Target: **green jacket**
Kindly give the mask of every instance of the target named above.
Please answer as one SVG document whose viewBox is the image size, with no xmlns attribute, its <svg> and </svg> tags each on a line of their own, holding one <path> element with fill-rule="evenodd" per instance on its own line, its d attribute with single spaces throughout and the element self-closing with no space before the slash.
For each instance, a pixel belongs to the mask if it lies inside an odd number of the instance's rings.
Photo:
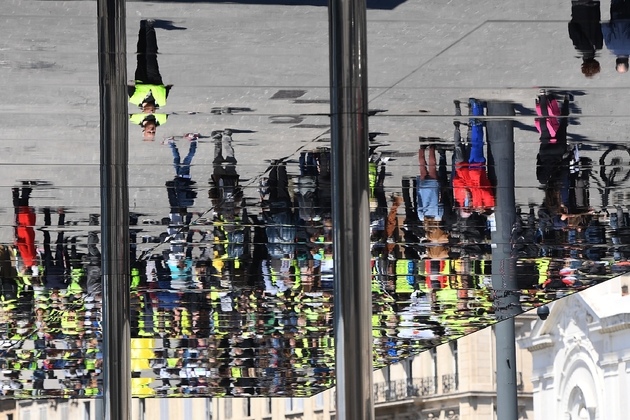
<svg viewBox="0 0 630 420">
<path fill-rule="evenodd" d="M 161 107 L 166 105 L 167 91 L 166 87 L 162 85 L 143 84 L 136 82 L 134 94 L 130 96 L 129 102 L 140 107 L 147 97 L 151 94 L 154 100 L 157 107 Z"/>
</svg>

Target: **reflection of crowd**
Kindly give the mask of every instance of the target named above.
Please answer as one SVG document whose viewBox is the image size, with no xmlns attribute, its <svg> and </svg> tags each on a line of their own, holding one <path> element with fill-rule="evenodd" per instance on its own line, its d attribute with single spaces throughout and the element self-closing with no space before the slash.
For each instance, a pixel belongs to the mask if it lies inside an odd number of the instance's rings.
<svg viewBox="0 0 630 420">
<path fill-rule="evenodd" d="M 31 398 L 39 396 L 72 397 L 101 395 L 100 371 L 102 366 L 100 311 L 102 306 L 100 279 L 100 253 L 97 247 L 98 235 L 93 231 L 88 234 L 86 244 L 80 245 L 78 236 L 67 237 L 64 208 L 58 208 L 58 224 L 53 227 L 51 223 L 51 211 L 49 207 L 43 207 L 44 224 L 38 228 L 43 236 L 43 249 L 37 245 L 36 225 L 37 213 L 30 203 L 31 193 L 38 183 L 34 181 L 25 181 L 21 187 L 12 189 L 15 212 L 15 245 L 0 248 L 0 272 L 2 284 L 0 365 L 3 369 L 2 382 L 2 394 L 19 398 Z M 51 246 L 51 234 L 56 231 L 55 250 Z M 98 218 L 92 214 L 91 224 L 97 224 Z"/>
<path fill-rule="evenodd" d="M 190 177 L 191 158 L 181 162 L 175 157 L 176 179 L 167 183 L 170 214 L 159 223 L 167 229 L 165 233 L 142 236 L 143 246 L 151 246 L 134 256 L 132 283 L 132 335 L 134 339 L 133 386 L 135 395 L 279 395 L 306 396 L 331 386 L 334 356 L 332 344 L 332 265 L 329 148 L 303 152 L 295 174 L 290 172 L 286 161 L 272 161 L 265 176 L 260 179 L 258 212 L 247 206 L 232 143 L 233 130 L 212 132 L 211 138 L 215 146 L 209 192 L 212 209 L 203 213 L 191 211 L 197 196 L 195 182 L 188 178 L 186 193 L 177 194 L 177 178 Z M 191 147 L 202 135 L 190 134 Z M 177 147 L 174 138 L 166 142 L 172 149 Z"/>
<path fill-rule="evenodd" d="M 214 151 L 208 189 L 209 209 L 198 204 L 202 167 L 192 168 L 194 158 L 205 138 L 197 132 L 166 140 L 175 169 L 166 178 L 163 202 L 169 209 L 162 215 L 130 214 L 132 371 L 133 394 L 139 396 L 255 396 L 264 395 L 307 396 L 331 386 L 334 378 L 333 321 L 333 276 L 330 149 L 323 147 L 300 151 L 299 160 L 273 160 L 263 175 L 245 184 L 239 174 L 233 139 L 237 130 L 225 129 L 211 133 Z M 466 119 L 457 100 L 453 143 L 421 138 L 416 175 L 401 178 L 402 193 L 388 194 L 388 155 L 372 145 L 369 166 L 374 352 L 377 367 L 474 331 L 494 321 L 491 261 L 496 179 L 490 141 L 485 130 L 485 103 L 471 98 Z M 101 275 L 96 214 L 70 228 L 65 209 L 56 209 L 57 225 L 53 225 L 54 208 L 42 207 L 43 224 L 30 200 L 39 183 L 27 181 L 13 191 L 15 215 L 15 244 L 0 248 L 2 292 L 0 365 L 3 369 L 3 394 L 21 397 L 44 396 L 76 397 L 101 394 Z M 518 210 L 512 232 L 512 255 L 517 261 L 517 281 L 524 305 L 536 305 L 598 281 L 627 266 L 629 215 L 620 207 L 609 216 L 612 243 L 606 238 L 606 214 L 597 214 L 589 206 L 588 181 L 590 164 L 566 138 L 569 97 L 559 104 L 554 94 L 542 91 L 537 102 L 540 142 L 536 173 L 545 197 L 541 205 L 530 204 L 528 213 Z M 259 197 L 254 205 L 250 192 L 257 181 Z M 182 158 L 182 142 L 188 145 L 188 153 Z"/>
</svg>

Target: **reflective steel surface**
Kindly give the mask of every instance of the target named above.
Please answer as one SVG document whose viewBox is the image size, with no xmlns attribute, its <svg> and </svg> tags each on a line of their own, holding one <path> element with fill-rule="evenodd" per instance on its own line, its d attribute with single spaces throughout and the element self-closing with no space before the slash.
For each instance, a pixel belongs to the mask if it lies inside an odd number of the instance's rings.
<svg viewBox="0 0 630 420">
<path fill-rule="evenodd" d="M 628 4 L 534 0 L 527 2 L 368 2 L 370 230 L 373 360 L 375 369 L 493 324 L 499 313 L 527 310 L 601 282 L 628 269 L 630 149 L 626 141 L 627 58 L 630 52 Z M 127 62 L 129 109 L 129 238 L 121 238 L 130 251 L 131 383 L 133 396 L 310 396 L 335 384 L 333 331 L 334 287 L 333 264 L 328 25 L 326 1 L 134 3 L 127 3 Z M 0 376 L 4 398 L 96 397 L 102 395 L 103 343 L 102 318 L 103 299 L 100 185 L 98 44 L 95 2 L 6 1 L 0 11 L 0 125 L 2 189 L 0 272 L 2 278 Z M 498 208 L 507 174 L 501 165 L 491 125 L 508 119 L 513 127 L 514 208 Z M 512 213 L 507 240 L 496 240 L 502 212 Z M 498 105 L 513 104 L 514 117 L 496 116 L 489 110 Z M 494 258 L 500 245 L 503 264 Z"/>
<path fill-rule="evenodd" d="M 332 201 L 331 216 L 334 263 L 333 272 L 334 279 L 344 279 L 334 283 L 334 303 L 335 381 L 337 388 L 335 409 L 339 419 L 374 419 L 373 382 L 371 374 L 356 374 L 360 372 L 373 372 L 371 345 L 373 338 L 370 320 L 371 313 L 369 232 L 370 228 L 368 161 L 369 155 L 368 96 L 366 6 L 365 2 L 350 0 L 332 0 L 329 6 L 331 129 L 330 128 L 331 146 L 330 150 Z M 310 172 L 308 176 L 317 183 L 317 170 L 308 164 Z M 298 191 L 304 198 L 308 197 L 308 191 Z"/>
<path fill-rule="evenodd" d="M 97 4 L 100 102 L 100 165 L 101 179 L 100 214 L 102 245 L 101 259 L 102 307 L 101 327 L 103 335 L 102 345 L 103 371 L 102 379 L 103 408 L 102 412 L 104 420 L 131 420 L 131 379 L 129 373 L 131 369 L 131 344 L 130 299 L 129 294 L 131 265 L 128 240 L 129 236 L 128 155 L 128 121 L 126 63 L 126 9 L 124 0 L 99 0 Z M 156 51 L 148 49 L 139 56 L 138 69 L 153 56 L 154 60 Z M 145 24 L 141 30 L 145 35 L 149 33 Z M 136 80 L 136 88 L 140 89 L 140 82 Z M 148 77 L 140 77 L 146 81 Z"/>
</svg>

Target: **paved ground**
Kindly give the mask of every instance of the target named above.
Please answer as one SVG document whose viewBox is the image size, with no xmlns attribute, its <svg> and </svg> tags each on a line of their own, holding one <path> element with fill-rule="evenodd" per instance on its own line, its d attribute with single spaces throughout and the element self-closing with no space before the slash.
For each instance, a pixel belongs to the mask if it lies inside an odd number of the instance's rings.
<svg viewBox="0 0 630 420">
<path fill-rule="evenodd" d="M 516 102 L 519 110 L 531 113 L 537 86 L 554 86 L 579 92 L 572 109 L 581 113 L 569 132 L 589 141 L 618 141 L 627 119 L 624 103 L 628 76 L 614 73 L 614 57 L 603 51 L 601 74 L 590 80 L 580 75 L 579 62 L 566 30 L 571 8 L 568 1 L 495 2 L 439 1 L 405 1 L 392 10 L 370 9 L 368 13 L 370 108 L 382 111 L 370 120 L 370 130 L 383 133 L 379 138 L 390 146 L 382 148 L 408 157 L 416 151 L 418 136 L 451 138 L 452 100 L 473 97 Z M 290 155 L 311 143 L 324 144 L 328 122 L 328 28 L 326 7 L 306 5 L 283 6 L 275 4 L 132 2 L 127 4 L 128 74 L 133 78 L 136 36 L 140 18 L 158 18 L 159 61 L 164 82 L 174 85 L 166 109 L 170 120 L 157 132 L 160 138 L 192 131 L 208 134 L 214 129 L 233 128 L 236 153 L 243 176 L 250 179 L 261 172 L 269 159 Z M 2 154 L 0 158 L 3 186 L 13 185 L 17 179 L 35 178 L 51 181 L 59 189 L 39 192 L 41 204 L 63 205 L 76 208 L 78 213 L 98 205 L 98 95 L 95 2 L 6 1 L 0 13 L 0 84 L 4 99 L 0 104 Z M 156 143 L 141 143 L 138 127 L 130 127 L 131 198 L 143 211 L 166 204 L 160 180 L 169 178 L 170 151 Z M 538 137 L 534 131 L 516 131 L 519 200 L 525 201 L 535 192 L 521 189 L 537 185 L 531 171 Z M 194 159 L 193 177 L 207 179 L 213 146 L 203 143 Z M 400 175 L 416 173 L 415 158 L 409 157 L 390 163 L 394 175 L 387 183 L 397 187 Z M 279 90 L 304 91 L 297 99 L 272 99 Z M 214 115 L 211 110 L 227 106 L 246 109 L 229 115 Z M 519 120 L 531 129 L 533 120 L 529 114 Z M 2 189 L 0 197 L 8 205 L 8 188 Z M 603 17 L 607 19 L 607 4 L 603 4 Z M 209 203 L 198 200 L 200 208 Z"/>
</svg>

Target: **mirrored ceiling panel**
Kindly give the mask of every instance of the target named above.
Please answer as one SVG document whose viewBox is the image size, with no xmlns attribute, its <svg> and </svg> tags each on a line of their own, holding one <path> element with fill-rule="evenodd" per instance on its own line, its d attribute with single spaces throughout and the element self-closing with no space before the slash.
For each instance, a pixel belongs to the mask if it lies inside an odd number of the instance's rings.
<svg viewBox="0 0 630 420">
<path fill-rule="evenodd" d="M 497 314 L 515 315 L 628 271 L 630 150 L 624 136 L 628 120 L 625 103 L 630 35 L 628 2 L 550 1 L 457 2 L 368 1 L 371 276 L 375 367 L 381 367 L 497 322 Z M 132 358 L 132 390 L 135 397 L 310 396 L 334 385 L 334 285 L 332 252 L 328 14 L 325 1 L 248 1 L 231 2 L 127 2 L 127 18 Z M 0 381 L 4 398 L 101 397 L 102 370 L 99 113 L 95 2 L 24 1 L 5 4 L 0 12 L 0 117 L 1 227 Z M 498 204 L 507 187 L 515 194 L 512 205 Z M 499 222 L 506 213 L 512 222 L 506 227 Z"/>
</svg>

